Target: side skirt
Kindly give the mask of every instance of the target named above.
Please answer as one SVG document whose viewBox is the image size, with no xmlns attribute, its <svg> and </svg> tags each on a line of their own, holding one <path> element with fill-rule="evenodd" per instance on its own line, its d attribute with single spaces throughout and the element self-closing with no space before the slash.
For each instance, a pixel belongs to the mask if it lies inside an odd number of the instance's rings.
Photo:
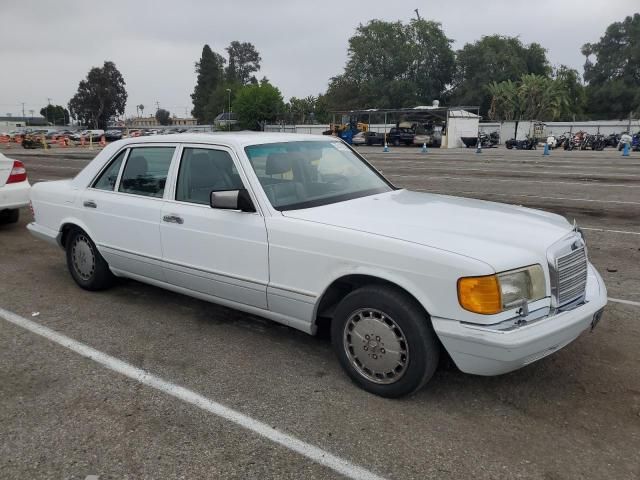
<svg viewBox="0 0 640 480">
<path fill-rule="evenodd" d="M 164 282 L 112 268 L 110 268 L 115 276 L 128 278 L 182 294 L 195 298 L 227 307 L 265 318 L 291 327 L 311 335 L 315 335 L 316 331 L 316 326 L 302 320 L 259 308 L 235 302 L 210 295 L 190 290 Z"/>
</svg>

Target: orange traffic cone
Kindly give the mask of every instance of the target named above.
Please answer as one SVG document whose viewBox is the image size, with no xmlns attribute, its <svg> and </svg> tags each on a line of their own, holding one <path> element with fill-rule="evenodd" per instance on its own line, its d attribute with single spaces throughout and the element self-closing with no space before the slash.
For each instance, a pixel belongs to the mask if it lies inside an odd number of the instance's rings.
<svg viewBox="0 0 640 480">
<path fill-rule="evenodd" d="M 80 138 L 80 144 L 81 146 L 85 146 L 85 138 L 83 134 Z"/>
<path fill-rule="evenodd" d="M 67 146 L 65 144 L 64 137 L 60 136 L 59 138 L 58 136 L 57 142 L 59 146 L 59 147 L 63 147 Z"/>
<path fill-rule="evenodd" d="M 105 145 L 106 147 L 106 140 L 104 135 L 102 135 L 100 141 L 100 145 L 104 147 Z"/>
</svg>

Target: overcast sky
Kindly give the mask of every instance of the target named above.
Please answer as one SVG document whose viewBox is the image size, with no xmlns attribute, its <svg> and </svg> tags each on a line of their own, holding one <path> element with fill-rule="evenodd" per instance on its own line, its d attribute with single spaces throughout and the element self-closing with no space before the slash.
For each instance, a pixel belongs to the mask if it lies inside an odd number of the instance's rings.
<svg viewBox="0 0 640 480">
<path fill-rule="evenodd" d="M 454 40 L 455 49 L 486 34 L 518 35 L 524 43 L 539 42 L 548 50 L 548 56 L 553 65 L 565 64 L 581 70 L 585 59 L 580 53 L 581 44 L 597 41 L 609 24 L 640 10 L 639 0 L 459 0 L 437 1 L 403 0 L 333 1 L 256 0 L 212 1 L 178 0 L 86 2 L 42 2 L 21 0 L 0 3 L 0 114 L 21 115 L 23 101 L 27 116 L 31 108 L 37 112 L 51 98 L 52 103 L 66 105 L 91 66 L 101 66 L 104 60 L 113 60 L 124 77 L 128 94 L 127 115 L 135 113 L 135 105 L 144 104 L 148 113 L 154 112 L 156 103 L 181 117 L 192 108 L 190 96 L 195 83 L 194 66 L 205 42 L 220 54 L 232 40 L 253 42 L 262 56 L 261 76 L 265 75 L 281 90 L 285 99 L 324 92 L 330 77 L 341 73 L 347 57 L 347 42 L 357 26 L 374 18 L 391 21 L 412 19 L 416 7 L 423 17 L 441 22 L 446 35 Z"/>
</svg>

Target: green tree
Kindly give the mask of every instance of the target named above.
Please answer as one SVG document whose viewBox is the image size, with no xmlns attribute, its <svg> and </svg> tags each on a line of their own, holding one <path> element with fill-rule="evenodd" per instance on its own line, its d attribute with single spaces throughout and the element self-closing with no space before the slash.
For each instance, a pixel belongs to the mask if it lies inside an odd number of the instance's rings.
<svg viewBox="0 0 640 480">
<path fill-rule="evenodd" d="M 294 97 L 291 98 L 285 108 L 290 114 L 289 123 L 299 124 L 312 123 L 315 121 L 315 113 L 317 101 L 317 97 L 311 95 L 301 99 Z"/>
<path fill-rule="evenodd" d="M 532 74 L 546 76 L 551 75 L 551 68 L 547 59 L 545 49 L 535 42 L 525 46 L 518 38 L 497 35 L 484 36 L 476 42 L 467 44 L 457 52 L 456 72 L 451 93 L 451 102 L 461 105 L 478 105 L 482 115 L 486 115 L 490 108 L 492 95 L 486 87 L 493 82 L 499 83 L 510 80 L 514 82 L 520 79 L 524 74 Z"/>
<path fill-rule="evenodd" d="M 517 134 L 518 124 L 522 119 L 533 120 L 553 120 L 559 117 L 568 104 L 568 95 L 563 83 L 542 75 L 526 74 L 521 77 L 519 81 L 508 80 L 501 82 L 491 82 L 487 87 L 487 91 L 491 97 L 489 116 L 492 120 L 512 120 L 516 122 L 515 133 Z"/>
<path fill-rule="evenodd" d="M 428 103 L 441 97 L 451 80 L 455 64 L 455 57 L 450 45 L 452 41 L 446 37 L 439 23 L 421 19 L 411 21 L 407 24 L 374 20 L 365 25 L 360 24 L 355 33 L 349 40 L 348 59 L 344 73 L 332 78 L 326 96 L 331 107 L 343 109 L 356 108 L 387 108 L 412 106 Z"/>
<path fill-rule="evenodd" d="M 582 52 L 586 58 L 584 69 L 584 78 L 588 85 L 587 92 L 589 109 L 592 114 L 601 118 L 622 118 L 628 116 L 630 111 L 640 112 L 640 13 L 636 13 L 632 16 L 628 16 L 621 22 L 616 22 L 609 25 L 604 34 L 597 43 L 583 45 Z"/>
<path fill-rule="evenodd" d="M 265 123 L 273 122 L 284 112 L 284 103 L 281 93 L 278 88 L 270 84 L 265 77 L 260 83 L 245 85 L 238 91 L 233 105 L 239 121 L 240 127 L 244 129 L 257 130 L 262 130 Z"/>
<path fill-rule="evenodd" d="M 226 61 L 222 56 L 217 53 L 213 52 L 209 45 L 205 44 L 203 48 L 201 58 L 195 65 L 195 70 L 197 74 L 197 80 L 195 88 L 191 96 L 193 103 L 192 115 L 197 119 L 198 123 L 205 123 L 212 120 L 218 113 L 214 114 L 212 118 L 208 108 L 211 99 L 211 95 L 224 83 L 224 65 Z"/>
<path fill-rule="evenodd" d="M 156 111 L 155 116 L 155 117 L 159 124 L 164 126 L 173 124 L 172 123 L 172 121 L 170 112 L 164 109 L 161 108 Z"/>
<path fill-rule="evenodd" d="M 85 80 L 80 81 L 77 93 L 71 99 L 68 106 L 71 116 L 83 123 L 98 128 L 106 128 L 108 122 L 112 117 L 124 114 L 127 97 L 125 86 L 125 81 L 113 62 L 105 61 L 103 67 L 95 67 L 90 70 Z"/>
<path fill-rule="evenodd" d="M 558 84 L 560 88 L 566 92 L 567 102 L 562 106 L 561 111 L 556 120 L 564 121 L 575 120 L 583 120 L 585 116 L 587 101 L 585 88 L 581 81 L 580 75 L 577 70 L 562 65 L 554 70 L 553 77 Z"/>
<path fill-rule="evenodd" d="M 49 104 L 41 109 L 40 113 L 46 120 L 54 125 L 68 125 L 70 121 L 69 111 L 62 106 L 58 105 L 53 105 Z"/>
<path fill-rule="evenodd" d="M 228 66 L 226 70 L 226 81 L 229 83 L 237 83 L 244 85 L 251 83 L 257 83 L 257 80 L 253 73 L 258 72 L 260 68 L 261 57 L 253 44 L 249 42 L 232 41 L 230 45 L 226 48 L 228 54 L 229 60 Z"/>
<path fill-rule="evenodd" d="M 207 104 L 204 111 L 207 122 L 213 122 L 213 121 L 217 115 L 229 109 L 229 103 L 233 104 L 236 97 L 237 93 L 242 87 L 239 83 L 230 83 L 225 81 L 217 86 L 211 93 Z"/>
</svg>

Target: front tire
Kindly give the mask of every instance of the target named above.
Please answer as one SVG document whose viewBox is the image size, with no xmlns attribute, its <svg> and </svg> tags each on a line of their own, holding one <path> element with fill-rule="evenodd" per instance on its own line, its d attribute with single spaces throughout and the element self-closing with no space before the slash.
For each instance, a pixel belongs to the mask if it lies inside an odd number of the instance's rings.
<svg viewBox="0 0 640 480">
<path fill-rule="evenodd" d="M 74 280 L 81 288 L 92 291 L 102 290 L 108 288 L 113 285 L 115 277 L 110 270 L 108 265 L 97 249 L 94 243 L 85 232 L 79 229 L 75 229 L 70 234 L 66 242 L 66 249 L 67 265 L 71 275 Z"/>
<path fill-rule="evenodd" d="M 342 300 L 336 309 L 332 323 L 332 342 L 342 367 L 353 381 L 364 390 L 385 397 L 393 398 L 412 394 L 424 386 L 434 374 L 439 360 L 440 346 L 427 314 L 415 300 L 397 288 L 373 285 L 363 287 L 350 293 Z"/>
</svg>

